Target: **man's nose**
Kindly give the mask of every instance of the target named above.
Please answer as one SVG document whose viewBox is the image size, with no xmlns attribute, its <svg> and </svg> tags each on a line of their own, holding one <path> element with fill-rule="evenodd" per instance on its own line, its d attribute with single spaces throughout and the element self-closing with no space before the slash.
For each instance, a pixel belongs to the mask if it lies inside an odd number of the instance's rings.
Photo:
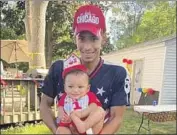
<svg viewBox="0 0 177 135">
<path fill-rule="evenodd" d="M 92 48 L 92 43 L 90 41 L 86 41 L 84 44 L 84 49 L 88 50 Z"/>
</svg>

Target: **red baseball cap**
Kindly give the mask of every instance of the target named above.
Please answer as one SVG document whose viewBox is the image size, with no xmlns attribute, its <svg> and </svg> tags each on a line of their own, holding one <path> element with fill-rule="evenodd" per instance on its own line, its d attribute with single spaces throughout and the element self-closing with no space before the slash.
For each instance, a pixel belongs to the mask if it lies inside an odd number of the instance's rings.
<svg viewBox="0 0 177 135">
<path fill-rule="evenodd" d="M 80 64 L 76 65 L 63 69 L 65 70 L 62 72 L 62 76 L 64 79 L 66 75 L 70 72 L 74 70 L 79 70 L 84 72 L 87 73 L 87 69 L 84 65 Z"/>
<path fill-rule="evenodd" d="M 76 12 L 74 17 L 74 21 L 73 26 L 74 34 L 77 34 L 81 32 L 82 31 L 88 31 L 97 36 L 99 35 L 101 30 L 106 30 L 105 18 L 102 11 L 98 6 L 94 5 L 83 5 L 85 6 L 81 6 Z"/>
</svg>

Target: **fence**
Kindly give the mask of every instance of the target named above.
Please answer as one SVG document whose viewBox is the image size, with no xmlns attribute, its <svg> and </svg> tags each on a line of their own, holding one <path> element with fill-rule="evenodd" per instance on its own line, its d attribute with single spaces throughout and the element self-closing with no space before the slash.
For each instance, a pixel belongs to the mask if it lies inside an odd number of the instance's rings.
<svg viewBox="0 0 177 135">
<path fill-rule="evenodd" d="M 11 79 L 7 78 L 9 79 L 2 79 L 8 84 L 6 85 L 1 85 L 1 125 L 5 124 L 21 122 L 37 120 L 41 120 L 39 108 L 40 98 L 40 89 L 39 84 L 44 81 L 41 79 Z M 57 115 L 56 102 L 54 102 L 54 106 L 52 108 L 54 112 L 55 116 Z"/>
</svg>

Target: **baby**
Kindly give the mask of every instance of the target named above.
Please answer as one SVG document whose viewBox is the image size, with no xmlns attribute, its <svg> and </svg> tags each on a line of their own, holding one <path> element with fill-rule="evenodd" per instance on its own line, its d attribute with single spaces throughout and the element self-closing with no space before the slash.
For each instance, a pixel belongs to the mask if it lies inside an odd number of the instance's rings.
<svg viewBox="0 0 177 135">
<path fill-rule="evenodd" d="M 63 72 L 64 84 L 65 94 L 62 95 L 58 103 L 58 116 L 60 120 L 56 134 L 72 134 L 70 127 L 71 125 L 76 128 L 79 134 L 85 134 L 87 130 L 91 128 L 93 132 L 93 134 L 98 134 L 100 133 L 103 126 L 105 114 L 104 110 L 102 109 L 100 101 L 99 101 L 94 93 L 90 92 L 89 76 L 88 76 L 86 67 L 83 65 L 79 64 L 68 68 L 65 68 Z"/>
</svg>

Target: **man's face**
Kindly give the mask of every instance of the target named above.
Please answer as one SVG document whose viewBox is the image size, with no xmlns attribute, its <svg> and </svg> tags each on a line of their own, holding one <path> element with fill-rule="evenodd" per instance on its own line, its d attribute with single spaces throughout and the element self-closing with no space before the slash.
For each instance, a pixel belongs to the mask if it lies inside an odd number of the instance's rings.
<svg viewBox="0 0 177 135">
<path fill-rule="evenodd" d="M 101 46 L 103 38 L 102 39 L 101 33 L 99 37 L 96 36 L 89 32 L 85 31 L 80 33 L 76 36 L 76 41 L 77 47 L 80 52 L 81 58 L 83 62 L 88 62 L 88 63 L 98 60 L 100 56 Z"/>
</svg>

